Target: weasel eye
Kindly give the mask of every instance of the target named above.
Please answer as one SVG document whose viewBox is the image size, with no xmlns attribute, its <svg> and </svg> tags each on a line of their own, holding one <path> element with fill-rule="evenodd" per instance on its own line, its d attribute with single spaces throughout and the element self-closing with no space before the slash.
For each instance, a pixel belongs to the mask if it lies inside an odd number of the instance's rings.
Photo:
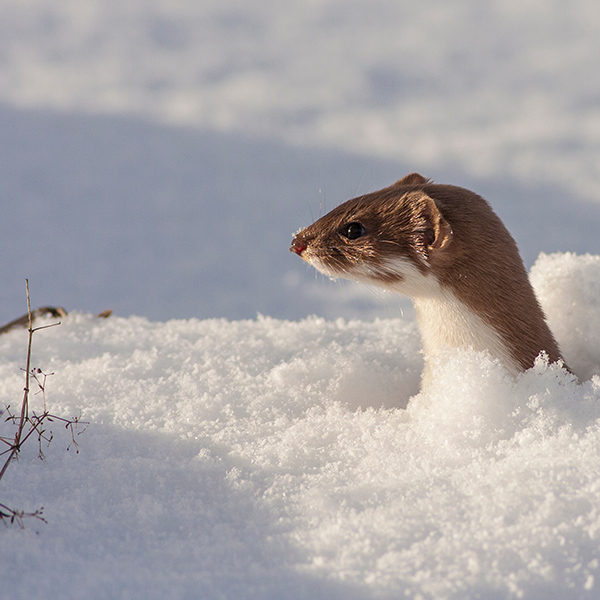
<svg viewBox="0 0 600 600">
<path fill-rule="evenodd" d="M 351 240 L 354 240 L 364 235 L 366 231 L 364 227 L 361 223 L 357 222 L 352 222 L 343 226 L 339 229 L 339 233 L 344 236 Z"/>
</svg>

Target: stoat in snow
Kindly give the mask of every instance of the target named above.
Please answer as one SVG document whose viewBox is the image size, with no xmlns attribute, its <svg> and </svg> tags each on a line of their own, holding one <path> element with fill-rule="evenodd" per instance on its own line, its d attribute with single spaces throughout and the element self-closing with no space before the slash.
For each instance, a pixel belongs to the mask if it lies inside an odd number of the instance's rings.
<svg viewBox="0 0 600 600">
<path fill-rule="evenodd" d="M 399 292 L 411 298 L 414 304 L 425 356 L 424 385 L 430 377 L 430 360 L 446 348 L 469 347 L 479 351 L 487 350 L 515 374 L 532 366 L 537 356 L 544 350 L 551 362 L 562 360 L 559 348 L 546 322 L 545 316 L 537 300 L 514 239 L 486 201 L 474 193 L 456 186 L 435 184 L 415 172 L 384 189 L 347 201 L 296 234 L 289 249 L 329 277 L 342 277 Z"/>
</svg>

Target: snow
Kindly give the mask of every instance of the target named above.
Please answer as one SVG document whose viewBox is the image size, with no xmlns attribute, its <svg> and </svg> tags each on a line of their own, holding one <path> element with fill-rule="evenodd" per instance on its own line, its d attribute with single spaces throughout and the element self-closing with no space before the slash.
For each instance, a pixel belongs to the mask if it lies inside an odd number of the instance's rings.
<svg viewBox="0 0 600 600">
<path fill-rule="evenodd" d="M 431 389 L 419 394 L 420 340 L 413 319 L 330 320 L 314 317 L 292 322 L 261 316 L 254 320 L 198 319 L 153 322 L 141 317 L 99 319 L 91 315 L 73 313 L 59 325 L 34 335 L 34 364 L 48 373 L 47 399 L 54 413 L 67 417 L 81 413 L 91 425 L 78 437 L 79 453 L 66 449 L 71 438 L 57 424 L 44 461 L 37 460 L 35 443 L 11 467 L 3 484 L 3 502 L 29 510 L 43 506 L 48 525 L 29 520 L 24 531 L 5 527 L 0 534 L 2 586 L 16 598 L 66 597 L 107 598 L 596 598 L 600 555 L 600 378 L 581 379 L 540 358 L 536 366 L 515 380 L 492 358 L 466 350 L 450 352 L 438 361 Z M 559 331 L 567 359 L 575 372 L 587 371 L 600 360 L 598 316 L 585 328 L 587 314 L 599 314 L 600 261 L 597 257 L 564 254 L 539 257 L 532 274 L 551 320 L 563 316 L 571 328 Z M 22 388 L 26 331 L 17 330 L 0 337 L 0 399 L 15 404 Z"/>
<path fill-rule="evenodd" d="M 2 185 L 0 324 L 25 313 L 24 280 L 29 277 L 34 305 L 63 305 L 71 312 L 61 325 L 35 333 L 33 363 L 48 373 L 47 400 L 53 413 L 66 418 L 81 414 L 90 424 L 73 447 L 61 423 L 53 423 L 54 439 L 40 462 L 33 440 L 0 483 L 0 502 L 28 511 L 44 506 L 46 524 L 29 518 L 24 529 L 0 526 L 0 587 L 11 598 L 233 599 L 500 598 L 560 599 L 597 598 L 600 581 L 600 206 L 598 80 L 600 9 L 591 1 L 549 2 L 517 0 L 399 3 L 393 0 L 219 1 L 0 0 L 0 178 Z M 514 235 L 572 374 L 542 360 L 515 380 L 489 357 L 462 350 L 440 357 L 431 389 L 419 394 L 420 341 L 410 306 L 396 297 L 322 279 L 287 250 L 292 233 L 344 199 L 377 189 L 416 169 L 437 182 L 463 185 L 488 199 Z M 16 406 L 22 395 L 27 334 L 22 329 L 0 336 L 0 406 Z M 116 315 L 106 320 L 92 316 L 109 307 Z"/>
</svg>

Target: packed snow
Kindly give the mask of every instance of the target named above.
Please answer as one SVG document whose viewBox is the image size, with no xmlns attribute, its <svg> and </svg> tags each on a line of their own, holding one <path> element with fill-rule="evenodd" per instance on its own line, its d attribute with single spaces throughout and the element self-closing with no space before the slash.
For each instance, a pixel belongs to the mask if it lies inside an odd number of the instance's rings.
<svg viewBox="0 0 600 600">
<path fill-rule="evenodd" d="M 439 361 L 431 388 L 419 394 L 420 341 L 414 321 L 408 318 L 367 321 L 313 318 L 292 322 L 262 316 L 254 320 L 175 320 L 154 323 L 140 317 L 100 319 L 92 315 L 72 314 L 57 326 L 34 334 L 34 364 L 48 374 L 46 398 L 54 414 L 66 417 L 80 414 L 91 425 L 78 437 L 78 455 L 61 425 L 53 425 L 55 437 L 40 462 L 34 442 L 11 467 L 2 486 L 2 502 L 31 511 L 43 504 L 47 525 L 29 519 L 24 531 L 12 527 L 0 529 L 0 579 L 13 598 L 323 598 L 597 598 L 600 582 L 600 377 L 600 256 L 540 256 L 532 275 L 551 322 L 565 325 L 557 330 L 568 364 L 582 379 L 540 358 L 535 367 L 514 380 L 490 356 L 454 350 Z M 0 337 L 0 397 L 4 403 L 17 403 L 22 389 L 26 331 L 17 329 Z"/>
<path fill-rule="evenodd" d="M 0 502 L 29 512 L 43 507 L 47 523 L 25 518 L 25 529 L 0 524 L 0 595 L 20 600 L 62 598 L 158 600 L 501 599 L 568 600 L 598 598 L 600 587 L 600 116 L 600 7 L 589 0 L 542 2 L 536 0 L 310 1 L 236 0 L 0 0 L 0 180 L 2 184 L 0 326 L 25 312 L 25 278 L 29 278 L 33 305 L 64 305 L 70 312 L 61 325 L 35 332 L 33 362 L 47 374 L 46 397 L 50 411 L 64 419 L 82 415 L 75 446 L 60 420 L 50 424 L 55 437 L 39 461 L 36 441 L 30 439 L 0 484 Z M 382 187 L 411 172 L 472 189 L 487 198 L 514 235 L 570 370 L 540 361 L 515 381 L 490 357 L 462 350 L 441 357 L 430 389 L 420 392 L 420 341 L 410 304 L 393 295 L 323 279 L 287 250 L 292 233 L 341 201 Z M 23 394 L 27 333 L 22 328 L 0 336 L 0 410 L 17 407 Z M 93 315 L 112 307 L 115 315 L 105 320 Z M 2 415 L 0 436 L 13 431 Z M 40 411 L 44 395 L 36 393 L 31 402 Z"/>
</svg>

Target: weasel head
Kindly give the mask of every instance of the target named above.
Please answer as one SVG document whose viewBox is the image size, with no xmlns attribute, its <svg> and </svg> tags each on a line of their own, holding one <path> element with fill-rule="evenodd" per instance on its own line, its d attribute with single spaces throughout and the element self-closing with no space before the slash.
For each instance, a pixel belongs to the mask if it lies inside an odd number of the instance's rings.
<svg viewBox="0 0 600 600">
<path fill-rule="evenodd" d="M 290 249 L 307 262 L 330 277 L 341 277 L 386 288 L 394 288 L 410 296 L 419 291 L 412 289 L 419 280 L 427 278 L 433 266 L 444 262 L 444 257 L 452 243 L 452 228 L 442 215 L 435 201 L 426 193 L 427 179 L 415 173 L 407 176 L 385 189 L 347 201 L 296 234 Z"/>
</svg>

